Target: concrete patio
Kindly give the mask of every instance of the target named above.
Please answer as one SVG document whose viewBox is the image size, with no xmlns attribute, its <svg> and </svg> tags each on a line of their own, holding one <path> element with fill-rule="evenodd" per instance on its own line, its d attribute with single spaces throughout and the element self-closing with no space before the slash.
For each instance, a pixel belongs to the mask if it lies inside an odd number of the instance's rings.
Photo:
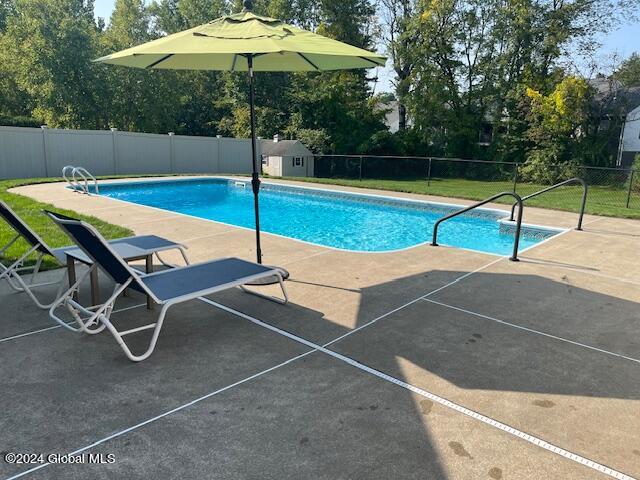
<svg viewBox="0 0 640 480">
<path fill-rule="evenodd" d="M 496 256 L 444 247 L 421 246 L 400 252 L 367 254 L 339 251 L 266 234 L 262 237 L 265 262 L 287 268 L 292 274 L 287 286 L 291 303 L 282 307 L 235 290 L 210 297 L 228 311 L 197 300 L 170 310 L 155 353 L 141 364 L 130 363 L 108 332 L 90 337 L 65 332 L 22 296 L 0 283 L 0 358 L 3 392 L 0 398 L 0 452 L 45 454 L 88 453 L 115 454 L 114 464 L 0 464 L 0 476 L 8 478 L 79 479 L 216 478 L 313 479 L 537 479 L 640 478 L 640 221 L 586 216 L 584 231 L 569 231 L 523 253 L 518 264 Z M 137 234 L 154 234 L 187 244 L 192 262 L 227 256 L 255 259 L 252 231 L 99 197 L 80 197 L 57 183 L 21 187 L 14 192 L 131 228 Z M 134 292 L 118 304 L 114 320 L 133 327 L 158 312 L 144 309 L 144 298 Z M 576 226 L 577 214 L 530 208 L 525 215 L 526 222 L 568 228 Z M 424 196 L 371 191 L 380 194 L 418 199 Z M 141 349 L 148 333 L 136 335 Z M 105 278 L 101 283 L 105 293 L 110 287 Z M 42 273 L 50 279 L 60 271 Z"/>
</svg>

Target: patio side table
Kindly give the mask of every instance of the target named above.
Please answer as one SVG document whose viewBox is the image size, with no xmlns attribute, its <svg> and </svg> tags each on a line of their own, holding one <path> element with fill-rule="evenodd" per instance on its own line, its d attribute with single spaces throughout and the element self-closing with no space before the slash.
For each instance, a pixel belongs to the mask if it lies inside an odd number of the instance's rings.
<svg viewBox="0 0 640 480">
<path fill-rule="evenodd" d="M 156 251 L 143 249 L 125 242 L 122 242 L 111 245 L 115 252 L 123 258 L 127 263 L 139 260 L 145 260 L 145 272 L 150 274 L 153 270 L 153 256 Z M 76 281 L 76 261 L 89 266 L 93 265 L 93 261 L 79 248 L 66 251 L 69 285 L 73 285 Z M 99 281 L 97 268 L 90 273 L 91 293 L 91 300 L 93 305 L 98 305 L 100 302 Z M 154 301 L 147 295 L 147 309 L 153 309 Z"/>
</svg>

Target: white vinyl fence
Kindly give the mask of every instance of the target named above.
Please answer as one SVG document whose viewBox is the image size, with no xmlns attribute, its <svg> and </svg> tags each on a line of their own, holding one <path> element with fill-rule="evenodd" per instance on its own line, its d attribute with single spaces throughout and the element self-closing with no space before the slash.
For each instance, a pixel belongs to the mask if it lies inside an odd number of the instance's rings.
<svg viewBox="0 0 640 480">
<path fill-rule="evenodd" d="M 251 140 L 215 137 L 201 137 L 121 132 L 116 130 L 104 131 L 9 127 L 0 126 L 0 179 L 60 176 L 62 168 L 67 165 L 82 166 L 94 175 L 158 174 L 181 173 L 226 173 L 247 174 L 251 172 Z"/>
</svg>

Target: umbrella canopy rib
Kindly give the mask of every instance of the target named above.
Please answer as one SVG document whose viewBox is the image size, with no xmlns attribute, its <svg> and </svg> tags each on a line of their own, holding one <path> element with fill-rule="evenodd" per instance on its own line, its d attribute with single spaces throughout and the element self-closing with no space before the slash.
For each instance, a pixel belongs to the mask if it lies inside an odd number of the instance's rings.
<svg viewBox="0 0 640 480">
<path fill-rule="evenodd" d="M 298 55 L 302 58 L 308 63 L 316 70 L 320 70 L 317 65 L 316 65 L 303 54 L 299 52 L 298 51 Z"/>
<path fill-rule="evenodd" d="M 174 55 L 172 54 L 168 54 L 144 68 L 149 69 L 153 68 L 159 64 L 172 57 Z"/>
<path fill-rule="evenodd" d="M 369 62 L 375 67 L 385 66 L 386 62 L 386 61 L 381 64 L 369 58 L 362 56 L 358 56 L 363 60 Z"/>
</svg>

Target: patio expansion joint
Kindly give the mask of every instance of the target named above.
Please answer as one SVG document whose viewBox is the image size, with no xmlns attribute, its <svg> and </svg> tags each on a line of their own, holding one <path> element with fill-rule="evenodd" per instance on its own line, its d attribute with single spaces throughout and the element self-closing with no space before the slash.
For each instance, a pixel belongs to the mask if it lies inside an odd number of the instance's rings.
<svg viewBox="0 0 640 480">
<path fill-rule="evenodd" d="M 594 219 L 593 219 L 583 223 L 583 227 L 589 225 L 599 222 L 608 218 L 610 217 L 599 217 Z"/>
<path fill-rule="evenodd" d="M 427 298 L 422 298 L 422 300 L 428 302 L 467 314 L 503 325 L 562 342 L 597 352 L 640 364 L 640 359 L 631 357 L 618 353 L 603 349 L 555 335 L 540 331 L 503 320 L 466 309 Z"/>
<path fill-rule="evenodd" d="M 611 237 L 616 235 L 615 233 L 611 233 L 599 231 L 594 231 L 584 230 L 580 233 L 584 233 L 586 234 L 603 238 L 611 238 Z"/>
<path fill-rule="evenodd" d="M 589 270 L 585 268 L 576 267 L 567 265 L 556 264 L 533 258 L 523 258 L 520 260 L 524 263 L 529 263 L 537 265 L 541 265 L 550 268 L 555 268 L 562 269 L 606 279 L 616 281 L 633 285 L 640 286 L 640 282 L 626 279 L 620 277 Z"/>
<path fill-rule="evenodd" d="M 222 231 L 217 232 L 190 238 L 183 240 L 181 243 L 187 244 L 188 243 L 202 240 L 223 235 L 228 234 L 231 232 L 235 232 L 235 229 L 230 228 Z"/>
</svg>

